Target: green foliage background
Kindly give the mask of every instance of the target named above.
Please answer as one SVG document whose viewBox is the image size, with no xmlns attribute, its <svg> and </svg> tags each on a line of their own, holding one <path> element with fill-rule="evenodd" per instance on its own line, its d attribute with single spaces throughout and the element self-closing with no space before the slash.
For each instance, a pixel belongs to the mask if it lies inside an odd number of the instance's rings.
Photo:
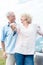
<svg viewBox="0 0 43 65">
<path fill-rule="evenodd" d="M 5 65 L 5 60 L 2 55 L 2 51 L 0 51 L 0 65 Z"/>
</svg>

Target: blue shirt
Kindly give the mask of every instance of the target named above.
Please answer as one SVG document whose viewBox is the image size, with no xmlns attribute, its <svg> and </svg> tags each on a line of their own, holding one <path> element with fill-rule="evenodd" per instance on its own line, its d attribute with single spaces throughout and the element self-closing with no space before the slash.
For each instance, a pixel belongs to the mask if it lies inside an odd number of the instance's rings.
<svg viewBox="0 0 43 65">
<path fill-rule="evenodd" d="M 39 37 L 36 41 L 35 47 L 35 51 L 37 51 L 42 52 L 43 46 L 43 37 Z"/>
<path fill-rule="evenodd" d="M 4 26 L 2 30 L 1 41 L 5 43 L 5 49 L 6 53 L 14 54 L 14 49 L 17 37 L 17 32 L 15 31 L 13 32 L 10 26 L 10 24 L 6 24 L 8 25 Z"/>
</svg>

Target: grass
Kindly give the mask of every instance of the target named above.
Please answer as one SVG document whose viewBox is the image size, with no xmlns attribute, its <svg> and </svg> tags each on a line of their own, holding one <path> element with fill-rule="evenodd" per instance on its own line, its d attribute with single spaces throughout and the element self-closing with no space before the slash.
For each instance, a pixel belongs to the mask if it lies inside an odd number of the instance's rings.
<svg viewBox="0 0 43 65">
<path fill-rule="evenodd" d="M 2 51 L 0 51 L 0 65 L 5 65 L 5 60 L 2 56 Z"/>
</svg>

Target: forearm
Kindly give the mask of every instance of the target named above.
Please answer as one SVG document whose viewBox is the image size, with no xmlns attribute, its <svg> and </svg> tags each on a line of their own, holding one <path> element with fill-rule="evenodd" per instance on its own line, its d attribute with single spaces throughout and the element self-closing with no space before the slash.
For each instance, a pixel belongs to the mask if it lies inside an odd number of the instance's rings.
<svg viewBox="0 0 43 65">
<path fill-rule="evenodd" d="M 43 36 L 43 32 L 39 31 L 37 32 L 38 34 Z"/>
<path fill-rule="evenodd" d="M 4 42 L 1 42 L 2 50 L 4 53 L 5 51 L 5 46 Z"/>
</svg>

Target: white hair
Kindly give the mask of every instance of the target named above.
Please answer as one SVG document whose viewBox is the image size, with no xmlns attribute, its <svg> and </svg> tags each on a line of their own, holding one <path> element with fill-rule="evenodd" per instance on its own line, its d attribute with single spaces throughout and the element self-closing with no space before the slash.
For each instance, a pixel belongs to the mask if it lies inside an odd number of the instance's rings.
<svg viewBox="0 0 43 65">
<path fill-rule="evenodd" d="M 11 15 L 15 15 L 14 12 L 8 12 L 7 15 L 7 17 Z"/>
</svg>

